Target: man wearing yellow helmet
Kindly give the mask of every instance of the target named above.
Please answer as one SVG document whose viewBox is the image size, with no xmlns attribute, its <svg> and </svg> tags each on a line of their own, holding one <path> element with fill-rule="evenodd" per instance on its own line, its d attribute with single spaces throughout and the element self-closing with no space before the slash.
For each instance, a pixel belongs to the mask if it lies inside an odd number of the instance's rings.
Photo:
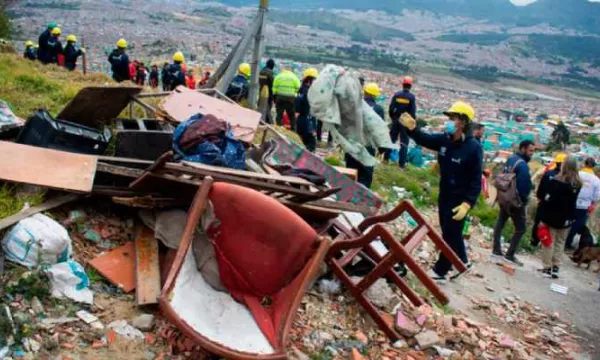
<svg viewBox="0 0 600 360">
<path fill-rule="evenodd" d="M 36 60 L 36 50 L 35 50 L 33 42 L 29 40 L 29 41 L 26 42 L 26 46 L 24 52 L 23 57 L 30 60 Z"/>
<path fill-rule="evenodd" d="M 57 27 L 52 29 L 51 34 L 46 44 L 46 55 L 44 61 L 45 64 L 59 64 L 59 56 L 63 54 L 63 48 L 62 44 L 59 39 L 61 33 L 61 29 Z"/>
<path fill-rule="evenodd" d="M 376 99 L 381 95 L 381 91 L 379 87 L 376 83 L 369 83 L 364 86 L 364 99 L 367 104 L 380 116 L 383 121 L 385 118 L 383 107 L 381 105 L 377 104 Z"/>
<path fill-rule="evenodd" d="M 297 132 L 307 149 L 313 153 L 316 149 L 317 141 L 316 136 L 317 120 L 310 112 L 310 105 L 308 99 L 308 92 L 312 84 L 318 78 L 318 71 L 314 68 L 309 68 L 304 73 L 303 81 L 297 96 L 295 104 L 295 108 L 298 113 L 297 126 Z"/>
<path fill-rule="evenodd" d="M 65 62 L 65 66 L 68 70 L 72 71 L 76 69 L 77 58 L 85 54 L 85 50 L 76 48 L 77 39 L 76 36 L 71 34 L 67 36 L 67 44 L 64 49 Z"/>
<path fill-rule="evenodd" d="M 483 153 L 480 143 L 472 136 L 471 127 L 475 112 L 471 106 L 459 100 L 445 114 L 448 118 L 444 132 L 434 133 L 425 132 L 417 128 L 416 121 L 409 113 L 404 113 L 400 118 L 401 123 L 407 130 L 409 136 L 419 145 L 437 152 L 440 171 L 440 185 L 438 203 L 440 224 L 444 241 L 453 249 L 463 263 L 468 264 L 467 254 L 462 234 L 466 217 L 471 207 L 475 205 L 481 191 L 481 185 Z M 452 266 L 450 261 L 441 253 L 439 258 L 429 275 L 436 281 L 445 281 L 446 277 Z"/>
<path fill-rule="evenodd" d="M 183 68 L 183 64 L 185 60 L 183 53 L 179 51 L 172 56 L 173 63 L 168 66 L 167 71 L 167 87 L 168 91 L 172 91 L 179 86 L 185 86 L 186 84 L 185 70 Z"/>
<path fill-rule="evenodd" d="M 38 39 L 38 59 L 43 62 L 45 62 L 46 54 L 47 50 L 46 48 L 48 41 L 51 36 L 51 32 L 54 28 L 58 27 L 57 26 L 56 22 L 52 21 L 49 21 L 46 28 L 40 35 Z"/>
<path fill-rule="evenodd" d="M 112 76 L 115 81 L 120 82 L 130 80 L 130 63 L 129 58 L 125 51 L 127 47 L 127 43 L 125 39 L 122 38 L 117 41 L 115 49 L 111 53 L 108 58 L 108 62 L 111 64 Z"/>
<path fill-rule="evenodd" d="M 250 64 L 246 63 L 241 63 L 238 68 L 238 73 L 232 80 L 226 92 L 226 96 L 233 100 L 237 103 L 240 104 L 246 101 L 248 97 L 249 89 L 249 79 L 251 75 L 251 68 Z"/>
</svg>

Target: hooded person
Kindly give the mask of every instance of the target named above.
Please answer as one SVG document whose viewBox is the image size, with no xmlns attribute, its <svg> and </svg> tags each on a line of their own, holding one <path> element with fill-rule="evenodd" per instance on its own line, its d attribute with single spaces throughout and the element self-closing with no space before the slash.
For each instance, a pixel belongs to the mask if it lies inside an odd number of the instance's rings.
<svg viewBox="0 0 600 360">
<path fill-rule="evenodd" d="M 310 108 L 310 104 L 308 98 L 308 92 L 312 84 L 318 78 L 318 70 L 314 68 L 310 68 L 305 70 L 302 83 L 296 99 L 295 108 L 298 113 L 297 126 L 297 132 L 306 147 L 311 152 L 315 152 L 317 143 L 316 136 L 317 121 L 315 117 L 311 115 Z"/>
<path fill-rule="evenodd" d="M 444 114 L 448 117 L 444 132 L 434 133 L 426 132 L 417 127 L 416 120 L 409 112 L 405 112 L 399 119 L 402 126 L 406 129 L 408 136 L 414 140 L 418 145 L 437 152 L 440 171 L 440 184 L 438 201 L 439 217 L 443 239 L 457 255 L 463 263 L 468 264 L 467 254 L 463 236 L 463 231 L 466 217 L 470 210 L 476 203 L 481 191 L 482 160 L 482 152 L 480 143 L 472 137 L 471 126 L 476 111 L 468 104 L 458 100 Z M 439 282 L 444 282 L 453 264 L 440 252 L 438 260 L 429 273 L 431 278 Z"/>
</svg>

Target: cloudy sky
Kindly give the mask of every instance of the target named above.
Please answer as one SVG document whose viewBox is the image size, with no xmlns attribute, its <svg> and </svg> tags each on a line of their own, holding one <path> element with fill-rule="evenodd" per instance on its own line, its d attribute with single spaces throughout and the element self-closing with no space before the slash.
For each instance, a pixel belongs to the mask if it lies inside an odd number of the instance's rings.
<svg viewBox="0 0 600 360">
<path fill-rule="evenodd" d="M 537 1 L 535 0 L 512 0 L 510 1 L 517 5 L 525 5 Z M 600 0 L 591 0 L 589 1 L 596 2 L 600 2 Z"/>
</svg>

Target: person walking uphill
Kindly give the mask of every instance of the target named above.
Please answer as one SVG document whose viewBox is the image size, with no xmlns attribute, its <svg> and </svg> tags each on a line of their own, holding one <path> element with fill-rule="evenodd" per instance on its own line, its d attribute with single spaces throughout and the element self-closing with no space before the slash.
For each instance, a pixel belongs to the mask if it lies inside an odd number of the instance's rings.
<svg viewBox="0 0 600 360">
<path fill-rule="evenodd" d="M 173 63 L 169 65 L 167 72 L 167 81 L 169 85 L 168 91 L 172 91 L 179 86 L 186 86 L 185 72 L 182 66 L 185 60 L 183 53 L 178 51 L 172 56 Z"/>
<path fill-rule="evenodd" d="M 67 36 L 67 44 L 64 49 L 65 62 L 65 66 L 68 70 L 73 71 L 76 69 L 77 64 L 77 60 L 79 56 L 83 56 L 85 53 L 85 49 L 77 49 L 75 45 L 77 42 L 77 37 L 71 34 Z"/>
<path fill-rule="evenodd" d="M 519 144 L 519 152 L 508 159 L 505 165 L 504 174 L 509 175 L 514 174 L 513 180 L 514 184 L 512 192 L 513 196 L 508 195 L 508 189 L 505 196 L 500 194 L 502 186 L 498 183 L 500 179 L 496 179 L 499 194 L 498 199 L 500 210 L 498 219 L 494 229 L 493 242 L 493 250 L 492 255 L 498 257 L 503 257 L 510 262 L 519 266 L 523 265 L 515 256 L 520 241 L 526 230 L 526 209 L 532 187 L 531 176 L 527 165 L 534 153 L 535 149 L 535 144 L 529 140 L 525 140 Z M 501 239 L 502 231 L 509 217 L 515 226 L 515 231 L 510 242 L 510 246 L 505 256 L 503 255 L 501 247 Z M 513 191 L 516 186 L 516 193 Z"/>
<path fill-rule="evenodd" d="M 400 118 L 401 123 L 406 129 L 408 135 L 419 145 L 438 152 L 438 160 L 441 176 L 438 202 L 439 216 L 443 239 L 459 257 L 463 263 L 468 264 L 467 254 L 463 237 L 463 230 L 466 217 L 469 211 L 475 204 L 481 191 L 482 161 L 482 152 L 480 143 L 472 137 L 470 126 L 475 115 L 474 109 L 467 103 L 457 101 L 449 110 L 444 113 L 449 119 L 446 123 L 444 133 L 429 133 L 417 128 L 415 119 L 408 113 L 404 113 Z M 439 258 L 429 275 L 435 280 L 441 282 L 446 280 L 446 276 L 452 266 L 450 262 L 441 252 Z"/>
<path fill-rule="evenodd" d="M 43 63 L 45 63 L 47 54 L 47 43 L 51 36 L 51 32 L 54 28 L 58 27 L 57 26 L 56 22 L 50 21 L 52 22 L 48 22 L 46 30 L 41 33 L 38 39 L 38 59 Z"/>
<path fill-rule="evenodd" d="M 551 239 L 551 244 L 542 244 L 541 252 L 543 265 L 543 272 L 546 277 L 558 278 L 564 250 L 565 241 L 569 233 L 569 230 L 575 219 L 575 211 L 577 199 L 583 184 L 578 172 L 576 159 L 569 155 L 564 162 L 558 175 L 547 177 L 542 180 L 536 194 L 540 201 L 538 209 L 540 213 L 540 226 L 548 226 Z"/>
<path fill-rule="evenodd" d="M 297 121 L 297 132 L 306 147 L 311 152 L 315 152 L 317 143 L 316 136 L 317 121 L 315 117 L 310 114 L 310 106 L 308 98 L 308 92 L 312 83 L 318 78 L 318 70 L 314 68 L 309 68 L 304 72 L 303 81 L 297 97 L 295 107 L 299 114 Z"/>
<path fill-rule="evenodd" d="M 574 236 L 582 231 L 586 224 L 589 216 L 594 213 L 597 204 L 600 199 L 600 179 L 595 175 L 594 170 L 596 163 L 593 158 L 587 158 L 584 164 L 584 168 L 579 172 L 579 176 L 583 184 L 582 188 L 577 199 L 574 217 L 574 222 L 569 232 L 565 245 L 565 249 L 572 249 L 572 247 Z"/>
<path fill-rule="evenodd" d="M 33 42 L 29 40 L 29 41 L 26 42 L 26 46 L 24 51 L 23 56 L 26 59 L 32 60 L 36 60 L 37 57 Z"/>
<path fill-rule="evenodd" d="M 296 97 L 301 85 L 300 81 L 296 75 L 289 69 L 286 69 L 275 77 L 273 87 L 273 94 L 275 98 L 276 110 L 277 113 L 276 122 L 279 126 L 283 125 L 283 115 L 285 111 L 290 119 L 291 130 L 296 132 L 295 101 Z"/>
<path fill-rule="evenodd" d="M 246 63 L 241 63 L 238 68 L 238 73 L 232 80 L 227 90 L 225 95 L 237 103 L 241 105 L 247 104 L 247 100 L 249 93 L 249 79 L 251 76 L 251 68 L 250 64 Z"/>
<path fill-rule="evenodd" d="M 111 64 L 112 76 L 114 80 L 118 82 L 122 82 L 130 79 L 129 58 L 125 51 L 127 47 L 127 43 L 125 39 L 122 38 L 117 41 L 116 46 L 117 48 L 112 51 L 108 58 L 108 62 Z"/>
<path fill-rule="evenodd" d="M 48 40 L 46 46 L 45 64 L 55 64 L 59 65 L 59 55 L 63 54 L 63 47 L 60 41 L 61 29 L 57 27 L 51 30 L 51 35 Z"/>
<path fill-rule="evenodd" d="M 403 90 L 395 94 L 391 100 L 389 111 L 389 115 L 392 121 L 392 125 L 390 131 L 390 135 L 391 139 L 394 144 L 400 139 L 400 148 L 399 165 L 402 169 L 406 166 L 409 142 L 409 137 L 405 128 L 399 121 L 402 114 L 407 113 L 414 119 L 416 119 L 416 98 L 410 91 L 414 80 L 410 77 L 405 77 L 403 81 Z M 384 156 L 384 160 L 389 161 L 391 151 L 387 151 Z"/>
<path fill-rule="evenodd" d="M 261 71 L 259 75 L 259 79 L 260 89 L 263 89 L 263 87 L 268 87 L 268 94 L 267 105 L 265 109 L 265 121 L 270 124 L 272 124 L 272 120 L 271 111 L 273 103 L 273 91 L 275 60 L 269 59 L 266 64 L 266 65 Z"/>
</svg>

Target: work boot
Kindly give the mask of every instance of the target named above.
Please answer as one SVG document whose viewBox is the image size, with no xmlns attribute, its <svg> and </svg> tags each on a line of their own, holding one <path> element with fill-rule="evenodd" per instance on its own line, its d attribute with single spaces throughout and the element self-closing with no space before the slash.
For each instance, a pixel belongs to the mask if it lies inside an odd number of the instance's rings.
<svg viewBox="0 0 600 360">
<path fill-rule="evenodd" d="M 552 269 L 550 268 L 546 268 L 542 269 L 543 276 L 547 278 L 551 278 L 552 276 Z"/>
<path fill-rule="evenodd" d="M 501 250 L 494 250 L 492 253 L 491 257 L 496 258 L 504 258 L 504 255 Z"/>
<path fill-rule="evenodd" d="M 462 273 L 455 270 L 456 273 L 451 275 L 450 277 L 450 281 L 456 280 L 457 279 L 469 272 L 472 268 L 472 263 L 467 263 L 466 265 L 467 269 L 464 273 L 463 271 Z"/>
<path fill-rule="evenodd" d="M 558 266 L 554 266 L 551 271 L 551 277 L 554 279 L 558 279 L 559 277 L 559 268 Z"/>
<path fill-rule="evenodd" d="M 516 265 L 520 267 L 523 267 L 524 265 L 523 263 L 516 258 L 517 257 L 513 255 L 513 256 L 506 255 L 504 258 L 504 259 L 512 264 Z"/>
</svg>

